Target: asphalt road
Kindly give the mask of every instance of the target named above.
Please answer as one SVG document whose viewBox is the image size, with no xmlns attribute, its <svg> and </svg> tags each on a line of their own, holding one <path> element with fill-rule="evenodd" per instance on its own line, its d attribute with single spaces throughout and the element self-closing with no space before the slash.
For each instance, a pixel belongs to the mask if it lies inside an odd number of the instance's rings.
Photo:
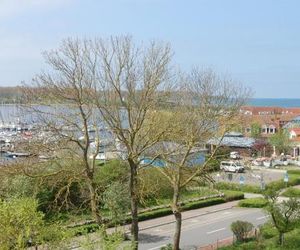
<svg viewBox="0 0 300 250">
<path fill-rule="evenodd" d="M 266 222 L 268 218 L 264 212 L 260 209 L 236 208 L 231 208 L 226 210 L 198 216 L 196 215 L 191 218 L 184 219 L 182 226 L 181 249 L 193 249 L 192 246 L 203 246 L 214 243 L 218 240 L 224 239 L 232 236 L 230 226 L 233 221 L 240 220 L 245 220 L 250 222 L 257 226 Z M 156 226 L 146 229 L 141 229 L 140 234 L 139 249 L 144 250 L 157 250 L 167 244 L 172 242 L 172 237 L 174 230 L 174 223 L 170 223 L 165 225 Z"/>
</svg>

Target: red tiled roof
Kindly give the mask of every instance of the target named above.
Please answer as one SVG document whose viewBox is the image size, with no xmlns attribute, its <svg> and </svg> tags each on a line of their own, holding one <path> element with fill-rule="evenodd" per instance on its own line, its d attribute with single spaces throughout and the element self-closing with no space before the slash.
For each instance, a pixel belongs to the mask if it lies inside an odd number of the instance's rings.
<svg viewBox="0 0 300 250">
<path fill-rule="evenodd" d="M 242 108 L 241 106 L 241 111 L 244 112 L 248 111 L 252 113 L 252 115 L 265 115 L 261 113 L 277 114 L 300 114 L 300 108 L 298 107 L 287 108 L 279 107 L 275 107 L 277 106 L 272 107 L 266 106 L 268 107 L 258 106 L 243 106 Z"/>
<path fill-rule="evenodd" d="M 292 130 L 297 136 L 300 135 L 300 128 L 291 128 L 289 129 L 290 133 Z"/>
</svg>

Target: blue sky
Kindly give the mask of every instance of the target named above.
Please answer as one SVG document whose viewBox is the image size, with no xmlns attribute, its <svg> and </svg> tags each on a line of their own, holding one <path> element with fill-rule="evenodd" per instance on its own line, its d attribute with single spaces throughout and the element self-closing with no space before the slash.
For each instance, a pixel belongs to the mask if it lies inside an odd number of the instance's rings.
<svg viewBox="0 0 300 250">
<path fill-rule="evenodd" d="M 174 60 L 186 70 L 196 65 L 203 67 L 210 67 L 221 74 L 228 75 L 247 86 L 251 87 L 255 93 L 255 97 L 271 97 L 300 98 L 300 0 L 161 0 L 9 0 L 0 0 L 0 86 L 9 86 L 18 85 L 23 80 L 27 82 L 45 66 L 40 52 L 58 47 L 61 40 L 67 37 L 90 37 L 99 36 L 106 37 L 111 35 L 130 34 L 134 39 L 146 41 L 154 39 L 170 42 L 175 53 Z"/>
</svg>

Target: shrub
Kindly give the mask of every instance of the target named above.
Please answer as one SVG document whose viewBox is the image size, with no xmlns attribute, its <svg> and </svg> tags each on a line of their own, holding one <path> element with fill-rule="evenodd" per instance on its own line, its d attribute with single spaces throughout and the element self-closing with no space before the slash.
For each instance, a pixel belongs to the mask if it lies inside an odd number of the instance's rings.
<svg viewBox="0 0 300 250">
<path fill-rule="evenodd" d="M 249 235 L 249 234 L 254 227 L 252 223 L 245 221 L 238 221 L 240 220 L 233 222 L 231 225 L 231 229 L 235 236 L 238 242 L 244 242 L 247 238 Z"/>
<path fill-rule="evenodd" d="M 266 199 L 262 198 L 258 197 L 260 198 L 251 198 L 243 200 L 241 200 L 238 204 L 238 206 L 242 207 L 255 208 L 262 208 L 266 206 L 268 202 Z"/>
<path fill-rule="evenodd" d="M 228 203 L 228 201 L 239 200 L 244 199 L 244 193 L 240 191 L 226 190 L 221 190 L 222 194 L 223 192 L 225 196 L 225 199 Z"/>
<path fill-rule="evenodd" d="M 23 249 L 31 245 L 35 245 L 40 244 L 46 241 L 59 241 L 66 236 L 64 231 L 61 227 L 54 225 L 45 225 L 43 219 L 44 215 L 40 212 L 36 210 L 38 206 L 37 201 L 31 198 L 16 198 L 9 200 L 0 202 L 0 249 Z"/>
<path fill-rule="evenodd" d="M 260 227 L 260 234 L 263 238 L 264 239 L 269 239 L 277 236 L 278 234 L 276 229 L 271 223 L 267 223 L 265 224 Z"/>
</svg>

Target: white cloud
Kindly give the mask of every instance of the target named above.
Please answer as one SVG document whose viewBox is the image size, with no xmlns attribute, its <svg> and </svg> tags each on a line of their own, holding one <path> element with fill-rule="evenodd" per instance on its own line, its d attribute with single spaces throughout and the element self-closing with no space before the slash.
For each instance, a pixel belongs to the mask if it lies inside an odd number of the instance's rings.
<svg viewBox="0 0 300 250">
<path fill-rule="evenodd" d="M 16 15 L 21 14 L 24 12 L 32 10 L 47 10 L 61 6 L 71 1 L 72 0 L 0 0 L 0 18 L 6 18 L 13 17 Z"/>
</svg>

